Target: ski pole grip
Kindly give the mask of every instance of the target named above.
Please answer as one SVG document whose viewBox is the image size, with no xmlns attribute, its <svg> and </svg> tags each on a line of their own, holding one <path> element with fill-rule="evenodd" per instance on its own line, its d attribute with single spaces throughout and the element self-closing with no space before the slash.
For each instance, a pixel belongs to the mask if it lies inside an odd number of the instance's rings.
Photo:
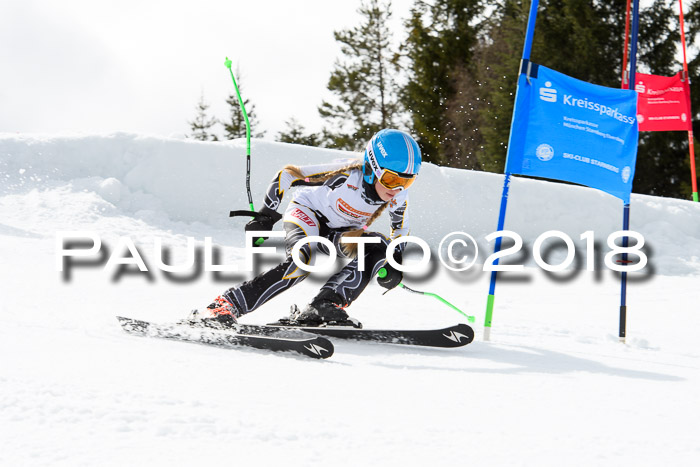
<svg viewBox="0 0 700 467">
<path fill-rule="evenodd" d="M 235 211 L 230 211 L 229 216 L 230 217 L 252 217 L 256 219 L 263 217 L 269 217 L 264 214 L 255 211 L 249 210 L 233 210 Z"/>
</svg>

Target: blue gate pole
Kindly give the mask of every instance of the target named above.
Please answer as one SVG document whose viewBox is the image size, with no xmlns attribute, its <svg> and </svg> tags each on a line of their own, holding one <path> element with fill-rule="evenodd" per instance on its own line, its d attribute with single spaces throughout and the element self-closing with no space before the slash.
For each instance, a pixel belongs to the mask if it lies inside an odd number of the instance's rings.
<svg viewBox="0 0 700 467">
<path fill-rule="evenodd" d="M 532 0 L 530 8 L 521 64 L 518 76 L 523 72 L 523 65 L 530 58 L 539 1 L 537 0 Z M 483 340 L 489 341 L 491 328 L 495 297 L 495 289 L 497 277 L 497 271 L 491 271 L 490 283 L 485 316 Z M 497 230 L 501 232 L 504 228 L 508 197 L 511 178 L 511 174 L 506 171 L 502 193 Z M 497 237 L 494 247 L 494 253 L 500 252 L 502 237 Z M 512 133 L 513 125 L 511 122 L 511 132 L 508 145 L 508 153 L 510 153 L 513 136 Z M 493 263 L 494 267 L 499 263 L 498 258 Z M 516 89 L 515 103 L 517 101 L 517 94 L 520 89 Z M 515 116 L 515 106 L 514 104 L 513 119 Z M 506 159 L 506 167 L 508 166 Z"/>
<path fill-rule="evenodd" d="M 483 338 L 486 342 L 490 340 L 490 333 L 495 297 L 495 289 L 497 277 L 497 271 L 493 270 L 491 273 L 489 291 L 487 299 L 487 304 L 485 317 Z M 504 228 L 505 219 L 511 174 L 506 172 L 504 182 L 502 193 L 498 224 L 497 230 L 501 232 Z M 495 242 L 494 253 L 500 252 L 501 247 L 502 237 L 497 237 Z M 499 263 L 499 259 L 497 257 L 493 263 L 495 267 Z"/>
<path fill-rule="evenodd" d="M 639 23 L 639 0 L 633 0 L 633 21 L 631 34 L 632 36 L 630 58 L 630 85 L 629 89 L 635 90 L 635 82 Z M 619 341 L 625 343 L 626 337 L 627 299 L 627 271 L 621 272 L 621 298 L 619 314 Z M 624 205 L 623 212 L 623 231 L 628 231 L 630 227 L 630 204 L 629 202 Z M 625 236 L 621 239 L 623 248 L 627 248 L 629 244 L 629 237 Z M 623 252 L 621 260 L 621 265 L 627 265 L 628 254 Z"/>
</svg>

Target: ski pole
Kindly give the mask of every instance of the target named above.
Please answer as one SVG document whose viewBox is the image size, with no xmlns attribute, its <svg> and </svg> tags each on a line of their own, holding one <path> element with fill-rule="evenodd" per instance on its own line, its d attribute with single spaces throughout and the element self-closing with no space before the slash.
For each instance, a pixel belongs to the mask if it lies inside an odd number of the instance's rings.
<svg viewBox="0 0 700 467">
<path fill-rule="evenodd" d="M 399 282 L 398 286 L 410 292 L 414 293 L 433 297 L 437 299 L 443 303 L 456 311 L 466 317 L 469 322 L 471 323 L 475 322 L 475 316 L 468 315 L 454 305 L 438 295 L 433 293 L 420 291 L 408 287 L 404 284 Z M 386 269 L 382 267 L 378 272 L 378 277 L 382 278 L 386 277 L 387 273 Z"/>
<path fill-rule="evenodd" d="M 236 93 L 239 105 L 243 114 L 246 126 L 246 186 L 249 205 L 251 212 L 255 212 L 250 185 L 251 161 L 251 145 L 250 126 L 249 119 L 242 100 L 238 86 L 231 68 L 232 64 L 228 57 L 226 57 L 225 64 L 229 71 Z M 256 245 L 260 245 L 264 242 L 264 238 L 259 238 L 255 243 Z M 231 211 L 230 216 L 234 216 L 235 211 Z"/>
</svg>

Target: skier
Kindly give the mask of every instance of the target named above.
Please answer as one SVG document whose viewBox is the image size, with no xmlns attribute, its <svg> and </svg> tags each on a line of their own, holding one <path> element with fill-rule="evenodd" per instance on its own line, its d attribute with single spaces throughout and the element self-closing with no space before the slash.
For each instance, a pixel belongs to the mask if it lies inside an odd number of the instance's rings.
<svg viewBox="0 0 700 467">
<path fill-rule="evenodd" d="M 402 273 L 386 262 L 387 247 L 392 239 L 408 234 L 408 189 L 415 180 L 421 165 L 421 153 L 416 141 L 407 133 L 392 129 L 384 129 L 375 134 L 368 143 L 363 158 L 351 164 L 331 164 L 312 166 L 285 166 L 270 184 L 258 216 L 246 225 L 245 231 L 270 231 L 278 220 L 284 219 L 286 259 L 276 267 L 226 291 L 207 307 L 211 316 L 205 319 L 228 326 L 234 326 L 239 317 L 256 309 L 275 296 L 305 279 L 309 273 L 297 267 L 292 258 L 292 248 L 299 240 L 309 236 L 321 236 L 331 241 L 340 257 L 353 258 L 342 270 L 332 276 L 321 288 L 315 298 L 302 310 L 292 306 L 291 321 L 306 326 L 359 324 L 350 319 L 344 308 L 357 299 L 374 275 L 383 267 L 387 270 L 386 276 L 377 279 L 379 284 L 388 289 L 396 287 L 402 281 Z M 380 242 L 364 244 L 364 270 L 360 270 L 356 256 L 357 244 L 341 242 L 342 237 L 365 236 L 378 237 Z M 366 229 L 388 207 L 392 232 L 391 238 Z M 310 264 L 316 251 L 330 253 L 323 243 L 306 243 L 300 250 L 300 257 L 305 264 Z M 308 187 L 296 192 L 284 215 L 277 212 L 286 190 L 298 186 Z M 392 252 L 394 259 L 401 264 L 404 242 Z"/>
</svg>

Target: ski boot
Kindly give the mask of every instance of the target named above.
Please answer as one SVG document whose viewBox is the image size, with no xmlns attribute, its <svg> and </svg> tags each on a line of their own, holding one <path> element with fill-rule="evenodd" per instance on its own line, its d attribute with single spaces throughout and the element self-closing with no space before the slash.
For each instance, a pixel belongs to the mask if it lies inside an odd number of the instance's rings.
<svg viewBox="0 0 700 467">
<path fill-rule="evenodd" d="M 295 305 L 292 306 L 289 318 L 280 322 L 286 322 L 290 325 L 305 326 L 350 326 L 358 328 L 362 327 L 361 323 L 348 315 L 341 303 L 343 303 L 342 297 L 335 292 L 329 289 L 322 289 L 320 293 L 305 307 L 301 310 Z"/>
<path fill-rule="evenodd" d="M 214 300 L 206 309 L 211 316 L 205 317 L 200 317 L 198 310 L 193 310 L 188 319 L 191 322 L 197 322 L 203 326 L 218 329 L 238 329 L 238 324 L 237 319 L 241 314 L 237 306 L 227 300 L 221 296 L 217 296 Z"/>
</svg>

